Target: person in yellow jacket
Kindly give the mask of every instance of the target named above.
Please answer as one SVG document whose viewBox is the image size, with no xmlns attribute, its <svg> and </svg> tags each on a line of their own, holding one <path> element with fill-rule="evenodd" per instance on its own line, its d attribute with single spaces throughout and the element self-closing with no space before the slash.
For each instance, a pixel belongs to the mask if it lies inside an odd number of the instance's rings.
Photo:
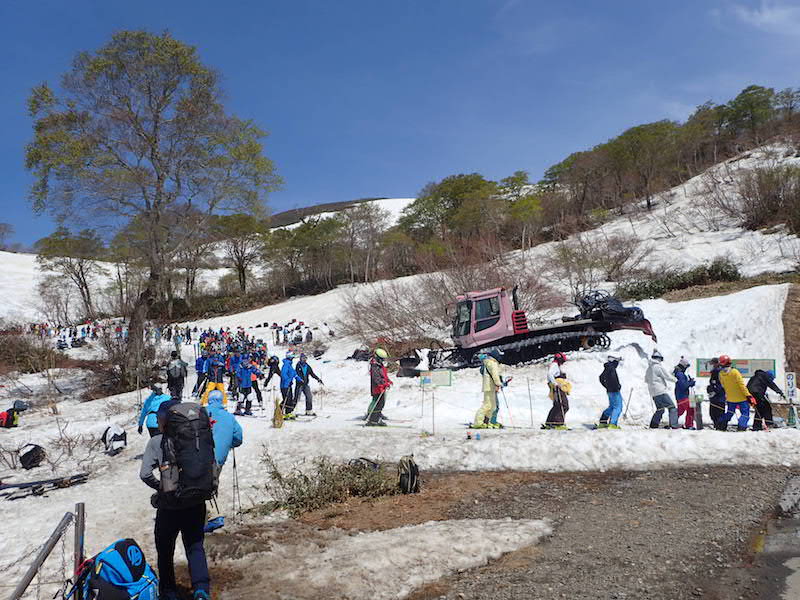
<svg viewBox="0 0 800 600">
<path fill-rule="evenodd" d="M 719 428 L 724 431 L 738 408 L 740 412 L 737 430 L 746 432 L 750 414 L 750 406 L 755 404 L 755 400 L 746 386 L 740 371 L 732 367 L 732 362 L 729 356 L 723 354 L 719 359 L 719 365 L 721 369 L 719 373 L 719 380 L 725 391 L 725 396 L 727 403 L 727 409 L 719 421 Z"/>
<path fill-rule="evenodd" d="M 487 428 L 502 428 L 501 424 L 496 421 L 498 409 L 497 393 L 506 383 L 501 375 L 499 359 L 504 354 L 499 349 L 495 348 L 487 352 L 478 353 L 478 357 L 482 362 L 481 370 L 482 376 L 483 403 L 477 412 L 472 427 L 480 429 Z"/>
</svg>

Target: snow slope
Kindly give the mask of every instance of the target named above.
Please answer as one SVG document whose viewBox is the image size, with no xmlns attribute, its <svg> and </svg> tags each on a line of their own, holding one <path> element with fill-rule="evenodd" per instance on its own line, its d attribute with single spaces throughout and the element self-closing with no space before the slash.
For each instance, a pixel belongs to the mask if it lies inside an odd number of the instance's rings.
<svg viewBox="0 0 800 600">
<path fill-rule="evenodd" d="M 400 217 L 403 210 L 415 200 L 415 198 L 384 198 L 386 199 L 372 200 L 361 204 L 371 204 L 376 205 L 381 209 L 387 212 L 387 222 L 390 227 L 396 224 Z M 332 212 L 323 212 L 312 215 L 308 218 L 318 219 L 335 217 L 339 211 Z M 283 227 L 286 229 L 293 229 L 300 225 L 301 221 Z M 352 206 L 358 206 L 357 203 Z"/>
<path fill-rule="evenodd" d="M 467 441 L 465 424 L 471 420 L 481 401 L 480 375 L 475 368 L 454 372 L 452 388 L 439 388 L 423 400 L 418 379 L 395 379 L 385 410 L 396 426 L 379 430 L 363 428 L 359 419 L 369 401 L 367 363 L 344 360 L 355 344 L 346 338 L 329 338 L 330 349 L 321 360 L 311 362 L 326 386 L 314 384 L 317 419 L 309 422 L 287 422 L 283 429 L 271 429 L 269 405 L 276 390 L 266 390 L 267 409 L 253 417 L 241 419 L 246 443 L 236 452 L 244 506 L 265 500 L 265 469 L 259 460 L 266 449 L 282 467 L 307 463 L 311 457 L 324 455 L 343 460 L 363 455 L 392 461 L 412 452 L 423 471 L 433 469 L 462 470 L 507 469 L 559 471 L 570 470 L 649 469 L 682 464 L 701 465 L 725 455 L 747 464 L 800 466 L 800 431 L 792 429 L 740 434 L 711 431 L 673 431 L 645 429 L 653 408 L 643 380 L 646 361 L 655 344 L 639 332 L 613 332 L 611 352 L 624 356 L 619 372 L 628 411 L 620 431 L 589 431 L 580 424 L 596 421 L 607 400 L 597 381 L 606 352 L 571 352 L 565 369 L 574 384 L 567 420 L 573 430 L 560 432 L 539 430 L 549 408 L 545 382 L 546 363 L 505 368 L 514 380 L 501 399 L 500 421 L 514 428 L 481 432 L 483 439 Z M 61 402 L 59 419 L 69 432 L 99 436 L 110 421 L 125 425 L 130 445 L 119 457 L 95 456 L 78 465 L 77 458 L 63 459 L 57 470 L 72 473 L 88 467 L 93 475 L 87 484 L 37 497 L 0 505 L 14 514 L 19 526 L 7 529 L 0 540 L 0 565 L 17 574 L 22 567 L 11 562 L 40 544 L 59 517 L 77 501 L 87 502 L 89 551 L 95 551 L 118 537 L 137 536 L 152 557 L 150 490 L 138 481 L 139 457 L 147 440 L 133 428 L 134 406 L 141 394 L 132 393 L 89 403 Z M 657 300 L 641 303 L 659 336 L 658 346 L 670 368 L 683 355 L 691 359 L 725 352 L 740 358 L 776 358 L 779 382 L 783 377 L 784 338 L 781 318 L 788 285 L 758 287 L 727 296 L 673 303 Z M 295 318 L 313 323 L 334 318 L 343 289 L 318 296 L 298 299 L 236 316 L 205 321 L 203 325 L 236 327 Z M 0 444 L 11 446 L 34 440 L 57 456 L 57 429 L 52 415 L 42 409 L 24 417 L 23 428 L 0 431 Z M 224 513 L 231 506 L 231 466 L 225 466 L 219 500 Z M 25 480 L 51 476 L 51 469 L 45 465 L 26 473 L 12 472 L 12 479 Z M 0 388 L 0 406 L 10 401 Z M 269 341 L 267 330 L 252 329 Z"/>
</svg>

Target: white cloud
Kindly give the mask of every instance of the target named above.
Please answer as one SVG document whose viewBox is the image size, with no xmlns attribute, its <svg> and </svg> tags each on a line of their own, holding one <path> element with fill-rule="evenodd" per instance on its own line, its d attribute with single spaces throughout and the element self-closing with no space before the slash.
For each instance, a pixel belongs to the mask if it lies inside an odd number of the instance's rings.
<svg viewBox="0 0 800 600">
<path fill-rule="evenodd" d="M 769 0 L 762 0 L 757 8 L 751 8 L 738 4 L 731 7 L 734 16 L 744 23 L 766 32 L 790 36 L 800 36 L 800 5 L 793 5 L 780 3 Z"/>
</svg>

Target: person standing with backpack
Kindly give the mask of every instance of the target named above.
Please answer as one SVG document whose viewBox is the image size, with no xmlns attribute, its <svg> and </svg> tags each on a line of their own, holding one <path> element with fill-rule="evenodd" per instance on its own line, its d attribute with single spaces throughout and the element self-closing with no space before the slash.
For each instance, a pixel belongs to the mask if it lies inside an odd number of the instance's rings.
<svg viewBox="0 0 800 600">
<path fill-rule="evenodd" d="M 505 384 L 501 374 L 499 360 L 502 356 L 502 351 L 494 347 L 488 352 L 482 352 L 477 355 L 482 364 L 480 370 L 482 377 L 482 383 L 483 401 L 475 416 L 472 428 L 476 429 L 495 428 L 501 428 L 501 425 L 496 423 L 496 417 L 498 410 L 498 403 L 497 394 Z"/>
<path fill-rule="evenodd" d="M 299 357 L 299 361 L 296 370 L 300 378 L 295 387 L 295 407 L 299 399 L 302 392 L 305 398 L 305 416 L 317 416 L 313 411 L 313 395 L 310 386 L 311 377 L 322 385 L 325 385 L 315 373 L 312 368 L 307 362 L 307 356 L 302 352 Z"/>
<path fill-rule="evenodd" d="M 161 405 L 171 400 L 170 394 L 164 394 L 160 386 L 154 385 L 150 387 L 151 393 L 144 402 L 140 413 L 137 432 L 141 435 L 143 432 L 143 426 L 147 427 L 151 438 L 159 434 L 159 430 L 157 420 L 157 414 Z"/>
<path fill-rule="evenodd" d="M 752 430 L 759 431 L 770 428 L 774 426 L 772 408 L 767 396 L 767 388 L 771 389 L 784 399 L 784 392 L 774 383 L 774 373 L 771 371 L 766 371 L 758 369 L 747 383 L 747 388 L 755 399 L 755 415 Z"/>
<path fill-rule="evenodd" d="M 656 409 L 651 419 L 650 428 L 656 429 L 660 427 L 660 423 L 665 409 L 669 411 L 669 428 L 674 429 L 679 429 L 677 408 L 670 395 L 670 386 L 675 383 L 675 379 L 668 374 L 662 363 L 664 356 L 657 350 L 653 350 L 645 376 L 645 380 L 650 394 L 653 399 Z"/>
<path fill-rule="evenodd" d="M 209 416 L 213 423 L 212 430 L 215 460 L 220 467 L 224 465 L 231 449 L 241 446 L 243 439 L 243 432 L 241 426 L 233 415 L 226 410 L 222 404 L 223 397 L 222 392 L 215 390 L 209 394 L 209 401 L 207 409 Z"/>
<path fill-rule="evenodd" d="M 621 386 L 617 372 L 617 368 L 622 360 L 622 357 L 609 356 L 607 361 L 604 365 L 604 369 L 599 378 L 600 383 L 606 390 L 609 401 L 609 406 L 602 412 L 598 428 L 619 429 L 618 421 L 623 409 L 623 400 L 621 392 Z"/>
<path fill-rule="evenodd" d="M 187 363 L 180 358 L 177 351 L 171 351 L 171 359 L 167 365 L 166 371 L 167 375 L 167 386 L 172 396 L 177 399 L 181 399 L 187 373 Z"/>
<path fill-rule="evenodd" d="M 151 500 L 156 512 L 154 535 L 158 557 L 159 593 L 161 600 L 178 600 L 174 568 L 174 552 L 177 535 L 181 535 L 189 567 L 194 600 L 210 600 L 210 579 L 204 545 L 204 528 L 206 524 L 206 500 L 211 499 L 216 491 L 216 460 L 210 419 L 206 409 L 195 403 L 170 401 L 160 407 L 157 417 L 160 433 L 150 439 L 145 449 L 140 470 L 140 479 L 156 491 Z M 153 473 L 158 471 L 160 479 Z"/>
</svg>

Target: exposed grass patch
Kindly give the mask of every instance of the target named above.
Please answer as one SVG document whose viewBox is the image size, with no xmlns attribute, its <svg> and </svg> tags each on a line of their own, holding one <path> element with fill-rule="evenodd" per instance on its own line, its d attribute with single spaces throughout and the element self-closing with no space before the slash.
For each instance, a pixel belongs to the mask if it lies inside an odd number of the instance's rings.
<svg viewBox="0 0 800 600">
<path fill-rule="evenodd" d="M 637 300 L 663 297 L 669 292 L 676 290 L 681 290 L 700 285 L 705 285 L 717 282 L 737 282 L 742 278 L 737 266 L 727 258 L 717 257 L 710 264 L 706 264 L 690 269 L 665 268 L 641 273 L 617 286 L 616 295 L 622 299 L 630 299 Z"/>
</svg>

